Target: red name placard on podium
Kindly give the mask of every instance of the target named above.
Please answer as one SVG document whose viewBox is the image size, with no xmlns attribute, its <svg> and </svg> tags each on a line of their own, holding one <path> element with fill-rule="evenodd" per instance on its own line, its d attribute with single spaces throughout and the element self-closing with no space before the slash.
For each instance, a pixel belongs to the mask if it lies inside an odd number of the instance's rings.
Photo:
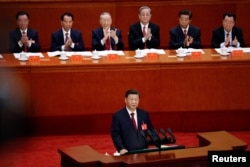
<svg viewBox="0 0 250 167">
<path fill-rule="evenodd" d="M 108 60 L 117 60 L 118 58 L 118 54 L 114 53 L 111 53 L 107 55 Z"/>
<path fill-rule="evenodd" d="M 239 50 L 241 49 L 237 50 L 239 49 L 235 50 L 232 50 L 231 54 L 233 58 L 234 57 L 242 57 L 243 55 L 243 50 Z"/>
<path fill-rule="evenodd" d="M 195 52 L 191 52 L 191 58 L 196 58 L 194 59 L 201 58 L 202 53 L 199 51 L 193 51 Z"/>
<path fill-rule="evenodd" d="M 151 60 L 155 60 L 158 59 L 158 54 L 156 53 L 147 53 L 146 58 Z"/>
<path fill-rule="evenodd" d="M 40 56 L 29 56 L 29 63 L 40 63 Z"/>
</svg>

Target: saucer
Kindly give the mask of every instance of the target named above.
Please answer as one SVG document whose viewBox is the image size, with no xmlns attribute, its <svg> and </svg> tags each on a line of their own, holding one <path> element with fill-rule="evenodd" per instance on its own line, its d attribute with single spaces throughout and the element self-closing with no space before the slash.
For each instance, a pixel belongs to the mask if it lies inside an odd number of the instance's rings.
<svg viewBox="0 0 250 167">
<path fill-rule="evenodd" d="M 187 55 L 184 53 L 179 53 L 178 52 L 177 57 L 185 57 Z"/>
<path fill-rule="evenodd" d="M 136 55 L 133 57 L 138 58 L 143 58 L 145 56 L 140 55 Z"/>
<path fill-rule="evenodd" d="M 26 57 L 24 58 L 18 58 L 19 61 L 27 61 L 29 59 Z"/>
<path fill-rule="evenodd" d="M 91 58 L 95 60 L 97 60 L 101 58 L 100 56 L 92 56 Z"/>
<path fill-rule="evenodd" d="M 59 57 L 60 60 L 68 60 L 70 58 L 66 57 Z"/>
<path fill-rule="evenodd" d="M 227 53 L 220 53 L 220 55 L 225 56 L 229 55 L 231 53 L 225 52 Z"/>
</svg>

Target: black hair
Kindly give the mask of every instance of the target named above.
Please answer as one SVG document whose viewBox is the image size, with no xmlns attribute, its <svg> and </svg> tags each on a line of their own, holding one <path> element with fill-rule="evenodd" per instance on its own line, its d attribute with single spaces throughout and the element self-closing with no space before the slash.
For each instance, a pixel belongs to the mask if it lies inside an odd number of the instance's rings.
<svg viewBox="0 0 250 167">
<path fill-rule="evenodd" d="M 66 12 L 62 14 L 61 17 L 61 21 L 64 21 L 64 16 L 68 16 L 72 18 L 72 22 L 74 19 L 74 18 L 73 14 L 69 12 Z"/>
<path fill-rule="evenodd" d="M 182 15 L 188 15 L 190 20 L 192 19 L 192 12 L 190 10 L 184 9 L 180 11 L 179 12 L 179 17 Z"/>
<path fill-rule="evenodd" d="M 30 17 L 28 12 L 24 11 L 20 11 L 16 13 L 16 20 L 18 20 L 19 16 L 26 15 L 28 18 L 29 20 L 29 16 Z"/>
<path fill-rule="evenodd" d="M 130 95 L 132 94 L 137 95 L 140 97 L 139 91 L 135 89 L 130 89 L 128 90 L 127 90 L 125 94 L 125 98 L 126 98 Z"/>
<path fill-rule="evenodd" d="M 226 16 L 231 17 L 233 17 L 234 21 L 236 21 L 236 15 L 234 13 L 230 12 L 227 12 L 223 14 L 223 20 L 224 20 Z"/>
</svg>

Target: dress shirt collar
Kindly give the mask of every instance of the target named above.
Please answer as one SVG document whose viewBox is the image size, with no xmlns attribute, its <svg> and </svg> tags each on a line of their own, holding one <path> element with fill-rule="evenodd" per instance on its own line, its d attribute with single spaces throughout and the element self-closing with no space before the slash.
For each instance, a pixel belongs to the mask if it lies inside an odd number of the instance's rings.
<svg viewBox="0 0 250 167">
<path fill-rule="evenodd" d="M 136 110 L 133 112 L 131 112 L 128 108 L 127 106 L 126 108 L 128 112 L 129 116 L 132 116 L 129 114 L 134 113 L 134 116 L 137 117 L 137 111 Z"/>
<path fill-rule="evenodd" d="M 143 31 L 143 27 L 146 27 L 146 31 L 148 29 L 149 23 L 148 23 L 145 25 L 141 23 L 140 23 L 142 31 Z"/>
<path fill-rule="evenodd" d="M 67 32 L 62 28 L 63 34 L 65 37 L 66 33 L 69 33 L 68 34 L 68 36 L 70 36 L 71 30 L 70 28 L 68 32 Z"/>
<path fill-rule="evenodd" d="M 111 28 L 109 26 L 108 30 L 110 33 Z M 106 29 L 106 28 L 102 28 L 104 32 Z"/>
<path fill-rule="evenodd" d="M 26 35 L 28 30 L 27 28 L 24 30 L 20 29 L 21 34 L 23 34 L 24 31 Z"/>
<path fill-rule="evenodd" d="M 181 27 L 181 28 L 184 33 L 184 31 L 185 29 L 187 33 L 188 32 L 189 26 L 189 25 L 185 28 Z"/>
<path fill-rule="evenodd" d="M 229 34 L 229 37 L 232 33 L 232 30 L 228 32 L 224 29 L 224 33 L 226 37 L 226 34 Z"/>
</svg>

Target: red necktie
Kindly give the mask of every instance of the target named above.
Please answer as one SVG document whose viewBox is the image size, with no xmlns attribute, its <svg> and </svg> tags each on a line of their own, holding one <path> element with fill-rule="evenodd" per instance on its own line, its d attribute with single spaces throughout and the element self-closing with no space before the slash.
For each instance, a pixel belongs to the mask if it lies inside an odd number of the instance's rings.
<svg viewBox="0 0 250 167">
<path fill-rule="evenodd" d="M 186 39 L 187 34 L 187 30 L 185 29 L 184 28 L 183 33 L 183 34 Z"/>
<path fill-rule="evenodd" d="M 28 51 L 28 46 L 25 44 L 23 44 L 23 51 L 26 52 Z M 22 34 L 25 35 L 26 35 L 25 31 L 23 31 Z"/>
<path fill-rule="evenodd" d="M 68 33 L 65 33 L 65 44 L 66 42 L 69 38 Z M 65 47 L 65 51 L 69 51 L 71 49 L 69 47 Z"/>
<path fill-rule="evenodd" d="M 134 127 L 137 131 L 137 127 L 136 122 L 134 117 L 134 113 L 131 113 L 131 119 Z"/>
<path fill-rule="evenodd" d="M 143 30 L 143 36 L 146 36 L 146 27 L 144 25 Z M 144 49 L 146 49 L 147 48 L 146 41 L 145 41 L 144 45 Z"/>
<path fill-rule="evenodd" d="M 226 33 L 226 39 L 228 39 L 229 35 L 229 33 Z M 231 46 L 230 45 L 230 40 L 226 46 L 227 47 Z"/>
<path fill-rule="evenodd" d="M 105 49 L 107 50 L 111 50 L 110 43 L 110 37 L 108 37 L 105 43 Z"/>
</svg>

